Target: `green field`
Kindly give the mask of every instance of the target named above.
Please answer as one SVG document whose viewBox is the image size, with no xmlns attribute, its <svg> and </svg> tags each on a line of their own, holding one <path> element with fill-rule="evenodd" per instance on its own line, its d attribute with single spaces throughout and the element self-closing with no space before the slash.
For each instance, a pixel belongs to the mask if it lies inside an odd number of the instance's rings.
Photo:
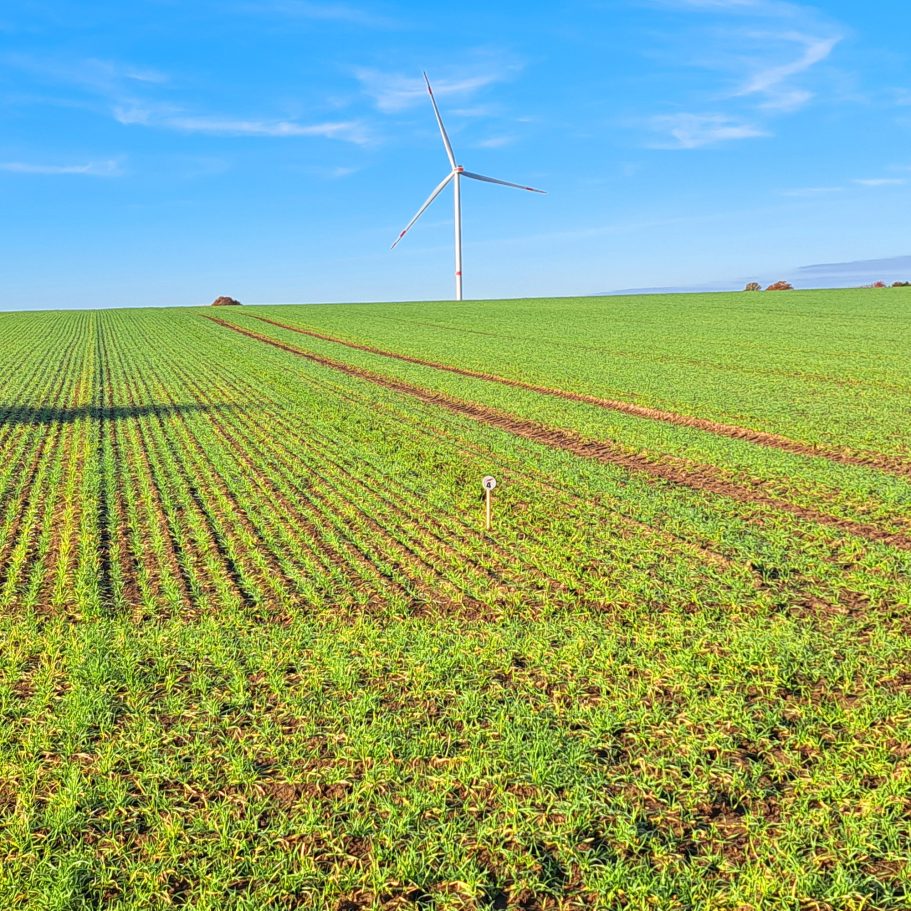
<svg viewBox="0 0 911 911">
<path fill-rule="evenodd" d="M 0 908 L 71 909 L 619 909 L 857 911 L 911 906 L 911 289 L 443 303 L 0 313 Z M 485 533 L 481 477 L 495 474 L 494 529 Z"/>
</svg>

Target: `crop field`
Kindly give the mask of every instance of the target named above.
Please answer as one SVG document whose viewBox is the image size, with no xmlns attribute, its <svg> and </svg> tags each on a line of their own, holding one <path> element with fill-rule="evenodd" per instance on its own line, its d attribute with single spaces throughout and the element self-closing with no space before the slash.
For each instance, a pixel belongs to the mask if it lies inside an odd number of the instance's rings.
<svg viewBox="0 0 911 911">
<path fill-rule="evenodd" d="M 868 911 L 911 906 L 911 289 L 441 303 L 1 313 L 0 324 L 0 908 L 69 909 L 567 909 Z M 496 476 L 493 530 L 485 531 L 482 476 Z"/>
</svg>

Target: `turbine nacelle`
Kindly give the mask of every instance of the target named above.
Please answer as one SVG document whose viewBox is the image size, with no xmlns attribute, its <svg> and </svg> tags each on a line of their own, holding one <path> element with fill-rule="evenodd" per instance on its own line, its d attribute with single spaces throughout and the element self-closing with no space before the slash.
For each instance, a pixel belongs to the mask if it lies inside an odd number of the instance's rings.
<svg viewBox="0 0 911 911">
<path fill-rule="evenodd" d="M 452 147 L 436 102 L 427 74 L 423 73 L 451 170 L 433 191 L 392 245 L 393 250 L 448 184 L 452 181 L 454 190 L 455 225 L 456 299 L 462 300 L 461 210 L 460 189 L 461 177 L 537 193 L 544 194 L 542 190 L 501 180 L 465 170 L 463 166 L 457 164 Z"/>
</svg>

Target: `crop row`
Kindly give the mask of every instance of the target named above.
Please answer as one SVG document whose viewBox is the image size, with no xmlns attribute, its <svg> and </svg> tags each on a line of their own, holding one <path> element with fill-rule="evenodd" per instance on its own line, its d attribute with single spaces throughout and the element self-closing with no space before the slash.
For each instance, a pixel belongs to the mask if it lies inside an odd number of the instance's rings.
<svg viewBox="0 0 911 911">
<path fill-rule="evenodd" d="M 476 616 L 580 607 L 632 611 L 652 608 L 684 610 L 695 601 L 740 610 L 787 606 L 840 610 L 900 602 L 907 594 L 908 554 L 889 543 L 852 534 L 839 517 L 828 527 L 762 498 L 742 500 L 677 483 L 674 473 L 648 474 L 655 454 L 644 452 L 645 462 L 602 458 L 553 428 L 544 437 L 515 432 L 530 425 L 446 406 L 448 392 L 415 398 L 403 377 L 400 388 L 352 372 L 301 358 L 189 314 L 114 313 L 44 316 L 48 328 L 19 385 L 10 384 L 0 438 L 4 458 L 0 473 L 0 597 L 4 606 L 82 613 L 189 616 L 229 611 L 284 619 L 300 607 L 421 613 L 454 611 Z M 496 534 L 483 534 L 479 478 L 492 470 L 505 482 L 497 492 Z M 0 337 L 0 367 L 14 376 L 22 351 Z"/>
<path fill-rule="evenodd" d="M 794 295 L 786 301 L 745 301 L 742 295 L 693 295 L 674 297 L 552 300 L 353 307 L 289 307 L 256 309 L 258 314 L 393 351 L 574 392 L 612 398 L 771 432 L 816 444 L 879 451 L 905 458 L 911 450 L 900 413 L 911 385 L 906 346 L 909 306 L 907 292 L 874 302 L 862 290 Z"/>
<path fill-rule="evenodd" d="M 722 435 L 697 426 L 668 426 L 666 421 L 608 410 L 586 402 L 561 400 L 528 388 L 519 388 L 482 378 L 460 375 L 425 364 L 403 363 L 395 359 L 316 338 L 302 339 L 300 335 L 262 322 L 246 314 L 229 317 L 241 330 L 273 339 L 275 343 L 360 369 L 434 393 L 528 420 L 608 445 L 620 458 L 645 459 L 658 471 L 670 469 L 690 475 L 699 484 L 704 476 L 720 486 L 747 488 L 746 496 L 787 501 L 800 511 L 824 513 L 847 530 L 851 524 L 869 526 L 874 536 L 900 538 L 911 532 L 911 522 L 906 505 L 911 495 L 910 480 L 866 465 L 839 464 L 823 457 L 784 451 L 751 441 L 747 428 L 728 428 L 742 431 L 745 440 Z M 880 458 L 873 453 L 851 452 L 845 458 L 860 461 Z M 903 464 L 883 455 L 886 463 L 904 472 Z"/>
<path fill-rule="evenodd" d="M 129 352 L 134 377 L 131 401 L 157 402 L 150 415 L 136 418 L 140 426 L 155 422 L 147 445 L 152 458 L 166 450 L 170 470 L 152 473 L 160 487 L 172 483 L 190 494 L 188 511 L 207 521 L 207 530 L 188 551 L 198 551 L 206 539 L 219 543 L 224 570 L 235 577 L 235 588 L 250 595 L 264 592 L 264 569 L 251 566 L 252 555 L 260 550 L 297 594 L 304 594 L 324 577 L 327 563 L 334 571 L 320 596 L 343 600 L 338 571 L 346 581 L 353 576 L 372 587 L 372 601 L 388 598 L 442 604 L 461 600 L 468 604 L 495 603 L 500 595 L 522 599 L 556 593 L 573 569 L 559 550 L 547 561 L 544 541 L 538 541 L 545 569 L 513 555 L 510 548 L 484 537 L 463 517 L 433 511 L 393 460 L 398 454 L 375 449 L 360 427 L 349 429 L 337 419 L 348 410 L 336 394 L 334 403 L 311 400 L 309 409 L 291 409 L 281 394 L 262 382 L 251 384 L 241 369 L 220 364 L 216 374 L 204 369 L 199 358 L 183 367 L 176 347 L 163 378 L 160 365 L 143 361 L 142 351 Z M 457 464 L 458 452 L 438 453 L 410 433 L 393 440 L 397 446 L 407 439 L 415 467 L 421 458 Z M 387 439 L 394 427 L 388 418 L 368 430 Z M 202 397 L 215 388 L 225 400 L 204 405 Z M 588 569 L 587 578 L 597 596 L 598 569 Z M 612 535 L 599 522 L 595 527 L 609 547 Z M 628 526 L 616 540 L 632 548 Z M 633 571 L 628 559 L 618 556 L 616 564 Z M 644 566 L 640 585 L 654 567 Z M 600 564 L 606 572 L 615 562 L 607 559 Z M 161 347 L 168 347 L 167 336 L 160 336 Z"/>
<path fill-rule="evenodd" d="M 767 531 L 758 542 L 758 555 L 754 543 L 752 561 L 744 560 L 750 549 L 734 538 L 729 529 L 723 535 L 737 545 L 733 551 L 727 546 L 732 558 L 758 565 L 773 563 L 767 568 L 776 575 L 789 574 L 786 565 L 800 563 L 802 556 L 811 555 L 810 562 L 819 565 L 828 562 L 825 558 L 833 558 L 849 570 L 856 564 L 859 574 L 865 578 L 855 579 L 851 586 L 868 587 L 876 598 L 877 580 L 868 578 L 870 568 L 875 574 L 881 568 L 880 579 L 894 582 L 893 567 L 906 565 L 907 556 L 900 553 L 889 553 L 890 547 L 875 547 L 868 543 L 860 546 L 842 534 L 828 535 L 802 523 L 795 523 L 787 518 L 779 519 L 780 536 L 770 527 L 769 510 L 760 506 L 744 508 L 743 504 L 736 504 L 733 514 L 747 519 L 753 513 Z M 791 556 L 788 551 L 794 551 L 793 547 L 787 547 L 785 542 L 792 543 L 795 537 L 806 542 L 802 549 Z M 680 514 L 680 506 L 674 506 L 671 515 L 662 517 L 663 524 L 674 523 Z M 780 553 L 771 561 L 771 543 Z M 641 510 L 646 500 L 639 500 L 636 506 Z M 719 511 L 716 504 L 711 512 Z M 737 535 L 737 539 L 743 538 L 742 532 Z M 729 507 L 726 512 L 732 515 Z M 850 587 L 847 594 L 850 600 Z"/>
<path fill-rule="evenodd" d="M 97 549 L 93 533 L 96 516 L 91 513 L 92 487 L 97 478 L 90 456 L 92 441 L 93 338 L 91 316 L 59 322 L 45 339 L 36 339 L 30 366 L 21 370 L 22 387 L 9 383 L 3 417 L 3 451 L 4 467 L 0 499 L 3 509 L 0 561 L 0 602 L 4 607 L 14 603 L 35 607 L 73 608 L 82 595 L 89 595 Z"/>
</svg>

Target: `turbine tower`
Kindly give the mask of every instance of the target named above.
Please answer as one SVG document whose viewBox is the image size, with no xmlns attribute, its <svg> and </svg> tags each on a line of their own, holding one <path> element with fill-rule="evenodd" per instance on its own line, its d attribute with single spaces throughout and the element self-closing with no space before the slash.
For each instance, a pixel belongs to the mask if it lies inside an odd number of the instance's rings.
<svg viewBox="0 0 911 911">
<path fill-rule="evenodd" d="M 460 182 L 462 177 L 542 194 L 544 191 L 466 171 L 462 166 L 458 165 L 428 78 L 425 71 L 424 77 L 451 169 L 450 173 L 439 183 L 392 245 L 393 250 L 441 192 L 452 182 L 454 195 L 455 255 L 455 272 L 456 300 L 462 300 L 462 264 L 461 191 Z"/>
</svg>

